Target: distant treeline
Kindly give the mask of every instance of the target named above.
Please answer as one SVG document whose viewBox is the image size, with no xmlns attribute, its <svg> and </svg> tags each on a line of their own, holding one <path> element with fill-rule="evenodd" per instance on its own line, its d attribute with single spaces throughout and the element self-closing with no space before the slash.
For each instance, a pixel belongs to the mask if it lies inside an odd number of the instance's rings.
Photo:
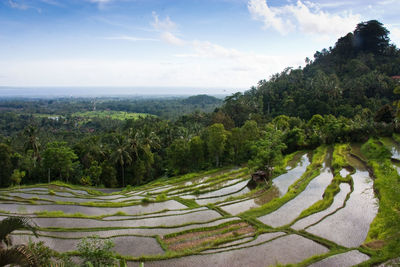
<svg viewBox="0 0 400 267">
<path fill-rule="evenodd" d="M 165 97 L 143 98 L 112 98 L 108 97 L 94 98 L 66 98 L 46 99 L 0 98 L 0 110 L 18 112 L 22 111 L 26 114 L 54 114 L 66 116 L 77 112 L 81 112 L 97 110 L 105 110 L 122 111 L 134 113 L 146 113 L 158 116 L 167 119 L 175 119 L 185 114 L 191 113 L 195 111 L 207 112 L 211 112 L 217 107 L 222 106 L 223 100 L 212 96 L 204 95 L 197 95 L 189 97 Z"/>
<path fill-rule="evenodd" d="M 102 185 L 110 187 L 141 184 L 162 176 L 169 176 L 229 165 L 248 164 L 251 169 L 271 170 L 271 166 L 279 165 L 282 154 L 336 142 L 365 141 L 373 135 L 389 135 L 399 130 L 397 93 L 400 93 L 400 85 L 394 76 L 400 74 L 400 51 L 390 43 L 387 30 L 377 20 L 358 24 L 355 31 L 338 40 L 334 47 L 316 53 L 304 69 L 287 69 L 268 80 L 260 81 L 257 86 L 244 93 L 237 93 L 226 98 L 223 103 L 218 99 L 204 95 L 181 99 L 134 100 L 128 99 L 100 99 L 95 102 L 85 99 L 65 99 L 25 101 L 17 100 L 0 101 L 0 163 L 0 186 L 44 182 L 55 179 L 87 185 Z M 144 118 L 122 120 L 104 116 L 82 121 L 70 115 L 76 112 L 95 110 L 111 110 L 154 114 L 159 117 L 148 116 Z M 59 114 L 64 116 L 56 118 L 49 116 L 33 116 L 37 113 L 44 114 Z"/>
</svg>

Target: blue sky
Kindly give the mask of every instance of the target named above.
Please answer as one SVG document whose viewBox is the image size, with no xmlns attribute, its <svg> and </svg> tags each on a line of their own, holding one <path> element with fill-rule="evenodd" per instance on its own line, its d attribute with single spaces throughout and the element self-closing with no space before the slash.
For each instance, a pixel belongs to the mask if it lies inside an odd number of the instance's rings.
<svg viewBox="0 0 400 267">
<path fill-rule="evenodd" d="M 108 0 L 0 0 L 0 86 L 131 86 L 191 88 L 191 93 L 229 93 L 247 89 L 289 66 L 294 67 L 302 66 L 306 57 L 312 57 L 315 51 L 332 46 L 339 37 L 354 29 L 357 23 L 373 19 L 381 21 L 391 32 L 391 40 L 400 47 L 400 0 L 365 1 L 289 0 L 283 1 L 269 0 Z M 162 93 L 175 93 L 170 91 Z"/>
</svg>

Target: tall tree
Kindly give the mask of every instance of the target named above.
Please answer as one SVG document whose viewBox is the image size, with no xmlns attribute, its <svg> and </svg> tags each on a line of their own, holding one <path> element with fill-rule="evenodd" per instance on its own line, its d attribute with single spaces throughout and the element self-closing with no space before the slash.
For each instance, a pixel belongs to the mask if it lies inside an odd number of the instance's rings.
<svg viewBox="0 0 400 267">
<path fill-rule="evenodd" d="M 67 183 L 71 172 L 74 168 L 74 161 L 79 158 L 77 156 L 74 152 L 67 144 L 66 142 L 49 142 L 43 154 L 43 164 L 47 171 L 48 169 L 52 175 L 58 176 L 62 180 L 65 176 Z"/>
<path fill-rule="evenodd" d="M 29 150 L 33 150 L 32 156 L 34 160 L 34 162 L 38 161 L 39 163 L 41 160 L 40 149 L 41 145 L 39 141 L 38 132 L 37 128 L 34 126 L 30 125 L 24 129 L 24 135 L 26 138 L 24 146 L 25 150 L 25 152 Z"/>
<path fill-rule="evenodd" d="M 209 154 L 215 159 L 215 163 L 216 167 L 220 166 L 220 158 L 224 151 L 227 139 L 227 133 L 225 129 L 224 128 L 223 124 L 217 123 L 218 124 L 214 124 L 207 128 L 206 133 L 207 141 L 206 141 Z"/>
<path fill-rule="evenodd" d="M 281 161 L 282 157 L 282 151 L 287 147 L 283 142 L 283 136 L 281 131 L 277 130 L 270 126 L 269 126 L 264 133 L 262 139 L 254 143 L 253 148 L 255 152 L 255 156 L 249 161 L 249 165 L 251 169 L 256 170 L 261 170 L 266 171 L 270 175 L 274 166 Z"/>
<path fill-rule="evenodd" d="M 356 28 L 354 32 L 354 37 L 355 47 L 359 50 L 365 52 L 370 52 L 376 54 L 382 54 L 389 46 L 389 42 L 390 40 L 388 36 L 390 32 L 383 26 L 383 24 L 375 20 L 370 20 L 370 21 L 359 23 Z"/>
<path fill-rule="evenodd" d="M 12 157 L 12 152 L 11 147 L 5 144 L 1 143 L 0 144 L 0 160 L 1 164 L 0 173 L 0 186 L 3 187 L 10 186 L 11 182 L 10 178 L 13 170 Z"/>
<path fill-rule="evenodd" d="M 132 163 L 132 158 L 130 154 L 129 145 L 129 144 L 124 136 L 120 135 L 115 135 L 114 138 L 114 147 L 113 151 L 110 156 L 111 160 L 116 164 L 118 164 L 121 168 L 122 182 L 122 186 L 125 187 L 125 166 Z"/>
</svg>

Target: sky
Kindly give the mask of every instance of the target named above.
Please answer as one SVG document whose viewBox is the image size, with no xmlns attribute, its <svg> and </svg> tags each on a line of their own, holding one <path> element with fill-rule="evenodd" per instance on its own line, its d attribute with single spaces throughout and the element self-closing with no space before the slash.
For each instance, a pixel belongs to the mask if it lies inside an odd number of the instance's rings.
<svg viewBox="0 0 400 267">
<path fill-rule="evenodd" d="M 400 47 L 400 0 L 358 0 L 352 1 L 338 0 L 334 1 L 322 0 L 212 0 L 0 0 L 0 86 L 23 87 L 83 87 L 90 86 L 101 87 L 164 88 L 158 93 L 173 93 L 184 90 L 191 94 L 202 93 L 227 94 L 245 90 L 287 67 L 297 68 L 303 66 L 306 57 L 312 58 L 315 52 L 334 45 L 338 38 L 354 30 L 358 23 L 374 19 L 381 21 L 390 32 L 391 42 Z"/>
</svg>

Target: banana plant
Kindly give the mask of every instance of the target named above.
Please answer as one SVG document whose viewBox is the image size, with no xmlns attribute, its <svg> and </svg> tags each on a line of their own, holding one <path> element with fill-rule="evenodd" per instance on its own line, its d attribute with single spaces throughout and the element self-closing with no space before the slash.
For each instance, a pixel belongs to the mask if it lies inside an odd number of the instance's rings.
<svg viewBox="0 0 400 267">
<path fill-rule="evenodd" d="M 26 245 L 18 245 L 12 246 L 12 240 L 10 234 L 15 230 L 29 230 L 37 237 L 36 229 L 38 229 L 29 218 L 13 216 L 2 220 L 0 223 L 0 267 L 12 264 L 23 267 L 39 267 L 34 256 L 28 249 Z"/>
</svg>

